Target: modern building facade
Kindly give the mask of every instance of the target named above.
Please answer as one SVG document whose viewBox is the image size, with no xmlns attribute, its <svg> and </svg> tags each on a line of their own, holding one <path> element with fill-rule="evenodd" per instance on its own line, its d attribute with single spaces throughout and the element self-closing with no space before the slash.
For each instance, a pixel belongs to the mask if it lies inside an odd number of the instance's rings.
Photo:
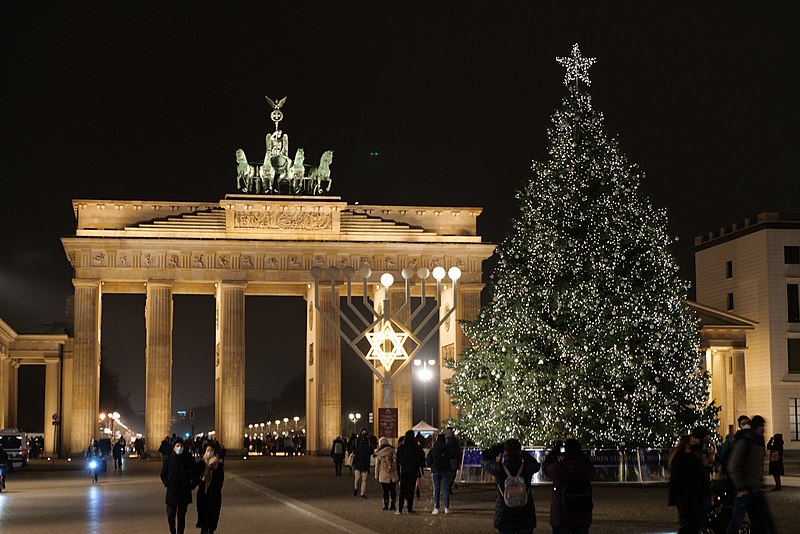
<svg viewBox="0 0 800 534">
<path fill-rule="evenodd" d="M 746 392 L 745 407 L 735 409 L 749 415 L 759 414 L 767 418 L 767 434 L 783 433 L 787 449 L 800 450 L 800 295 L 800 216 L 790 216 L 772 212 L 758 214 L 755 220 L 746 219 L 743 223 L 695 238 L 696 281 L 697 300 L 700 304 L 719 309 L 754 322 L 753 330 L 747 333 L 746 370 Z"/>
</svg>

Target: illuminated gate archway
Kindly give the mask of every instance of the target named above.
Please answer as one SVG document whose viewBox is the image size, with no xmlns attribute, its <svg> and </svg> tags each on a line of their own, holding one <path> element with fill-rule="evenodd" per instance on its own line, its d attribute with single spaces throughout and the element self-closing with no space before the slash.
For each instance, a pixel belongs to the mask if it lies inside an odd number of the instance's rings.
<svg viewBox="0 0 800 534">
<path fill-rule="evenodd" d="M 77 223 L 76 235 L 62 238 L 65 251 L 75 271 L 74 350 L 65 355 L 65 370 L 72 378 L 63 391 L 70 404 L 64 412 L 63 430 L 68 451 L 82 451 L 95 430 L 98 410 L 100 349 L 101 296 L 108 293 L 137 293 L 146 295 L 146 433 L 148 449 L 154 450 L 170 428 L 173 294 L 203 294 L 216 296 L 215 413 L 216 435 L 222 444 L 232 450 L 240 449 L 244 430 L 245 378 L 245 295 L 279 295 L 304 297 L 308 302 L 306 358 L 306 391 L 308 451 L 321 452 L 341 429 L 341 360 L 339 336 L 333 327 L 320 319 L 314 304 L 329 310 L 333 299 L 328 291 L 320 294 L 315 304 L 311 267 L 370 268 L 374 275 L 368 286 L 382 301 L 384 288 L 377 281 L 382 272 L 394 273 L 398 279 L 403 268 L 458 267 L 463 273 L 458 286 L 456 319 L 474 319 L 479 310 L 483 261 L 493 253 L 494 245 L 482 242 L 475 224 L 481 208 L 349 205 L 338 197 L 228 195 L 222 201 L 209 203 L 154 201 L 74 200 L 73 205 Z M 394 401 L 401 429 L 413 426 L 410 365 L 394 380 Z M 447 321 L 439 330 L 440 380 L 450 375 L 442 360 L 459 354 L 467 341 L 453 321 Z M 439 414 L 443 419 L 455 414 L 443 386 L 439 388 Z M 443 292 L 443 310 L 453 298 L 452 286 Z M 402 299 L 402 288 L 390 289 L 389 299 Z"/>
</svg>

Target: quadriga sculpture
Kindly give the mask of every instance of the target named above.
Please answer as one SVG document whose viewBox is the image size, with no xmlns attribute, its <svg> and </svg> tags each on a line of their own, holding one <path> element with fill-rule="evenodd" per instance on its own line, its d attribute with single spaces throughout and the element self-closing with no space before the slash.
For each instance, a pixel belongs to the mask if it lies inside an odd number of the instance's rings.
<svg viewBox="0 0 800 534">
<path fill-rule="evenodd" d="M 327 150 L 321 156 L 319 165 L 311 170 L 309 177 L 310 185 L 312 194 L 321 194 L 324 192 L 329 192 L 332 184 L 330 165 L 332 164 L 333 150 Z"/>
<path fill-rule="evenodd" d="M 255 169 L 249 164 L 243 149 L 236 149 L 237 175 L 237 189 L 241 190 L 244 192 L 258 192 L 253 190 L 255 173 Z"/>
</svg>

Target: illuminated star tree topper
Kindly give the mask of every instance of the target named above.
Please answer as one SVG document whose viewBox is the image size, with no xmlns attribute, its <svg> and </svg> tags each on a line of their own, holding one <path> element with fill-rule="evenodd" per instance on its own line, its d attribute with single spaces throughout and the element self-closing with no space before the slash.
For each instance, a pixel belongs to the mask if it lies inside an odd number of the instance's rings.
<svg viewBox="0 0 800 534">
<path fill-rule="evenodd" d="M 576 90 L 577 90 L 579 80 L 589 86 L 592 84 L 588 74 L 588 69 L 596 62 L 596 58 L 582 57 L 579 46 L 576 42 L 572 48 L 570 57 L 557 57 L 556 61 L 563 66 L 566 70 L 564 78 L 564 85 L 569 86 L 570 82 L 574 81 Z"/>
</svg>

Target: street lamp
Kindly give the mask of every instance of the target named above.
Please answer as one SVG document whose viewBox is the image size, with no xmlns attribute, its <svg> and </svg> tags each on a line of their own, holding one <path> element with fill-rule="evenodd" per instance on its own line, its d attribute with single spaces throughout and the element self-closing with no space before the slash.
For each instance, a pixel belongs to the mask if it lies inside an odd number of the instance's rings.
<svg viewBox="0 0 800 534">
<path fill-rule="evenodd" d="M 437 362 L 433 359 L 429 359 L 424 361 L 419 359 L 415 359 L 413 364 L 417 367 L 423 367 L 417 374 L 423 382 L 424 402 L 424 409 L 425 419 L 428 415 L 427 408 L 427 383 L 433 376 L 433 371 L 428 368 L 433 367 Z M 431 409 L 431 418 L 430 422 L 432 425 L 433 419 L 433 406 Z"/>
<path fill-rule="evenodd" d="M 278 419 L 279 420 L 275 420 L 276 428 L 276 434 L 279 430 L 279 425 L 281 421 Z"/>
<path fill-rule="evenodd" d="M 284 425 L 284 432 L 287 432 L 287 426 L 289 419 L 288 417 L 284 417 L 283 419 Z"/>
<path fill-rule="evenodd" d="M 362 417 L 360 413 L 350 413 L 348 416 L 349 420 L 353 423 L 353 433 L 355 433 L 356 429 L 356 425 L 357 423 L 361 418 Z"/>
<path fill-rule="evenodd" d="M 300 416 L 295 416 L 293 417 L 294 425 L 294 432 L 298 431 L 297 430 L 297 424 L 300 418 L 298 417 Z"/>
</svg>

